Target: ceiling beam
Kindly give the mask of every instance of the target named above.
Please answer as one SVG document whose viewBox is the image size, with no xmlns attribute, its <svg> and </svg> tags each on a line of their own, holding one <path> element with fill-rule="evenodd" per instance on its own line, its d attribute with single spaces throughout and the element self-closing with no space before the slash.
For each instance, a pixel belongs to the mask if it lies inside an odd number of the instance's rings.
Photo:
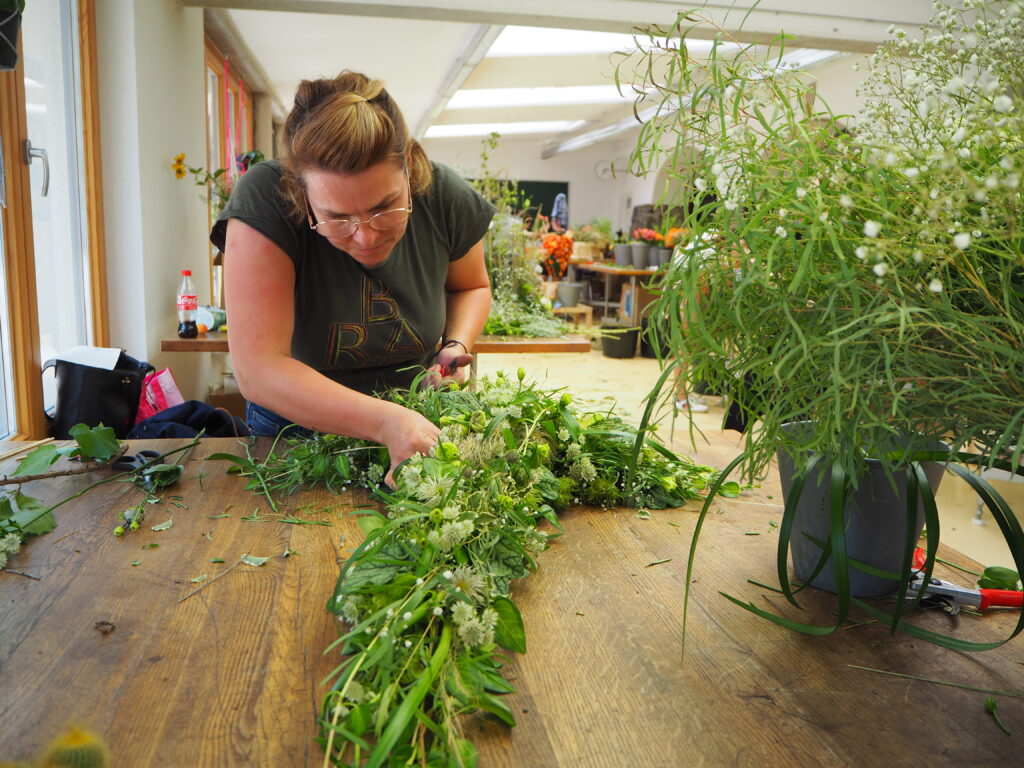
<svg viewBox="0 0 1024 768">
<path fill-rule="evenodd" d="M 500 25 L 478 25 L 471 35 L 466 45 L 451 67 L 430 105 L 423 113 L 412 135 L 421 141 L 426 131 L 441 114 L 454 94 L 462 85 L 483 58 L 504 27 Z"/>
<path fill-rule="evenodd" d="M 518 0 L 514 7 L 478 0 L 432 0 L 418 4 L 378 0 L 351 2 L 344 0 L 182 0 L 184 5 L 197 7 L 414 19 L 492 25 L 519 25 L 625 33 L 654 24 L 670 25 L 678 12 L 676 3 L 659 0 L 592 0 L 552 3 L 548 0 Z M 765 43 L 784 31 L 789 38 L 787 47 L 813 47 L 861 53 L 871 53 L 885 37 L 890 24 L 914 28 L 925 23 L 931 15 L 931 0 L 862 0 L 855 4 L 842 0 L 820 0 L 816 5 L 794 0 L 765 0 L 749 11 L 738 3 L 719 0 L 706 3 L 702 12 L 728 35 L 743 43 Z M 693 31 L 693 37 L 711 37 L 715 29 L 706 25 L 704 29 Z"/>
</svg>

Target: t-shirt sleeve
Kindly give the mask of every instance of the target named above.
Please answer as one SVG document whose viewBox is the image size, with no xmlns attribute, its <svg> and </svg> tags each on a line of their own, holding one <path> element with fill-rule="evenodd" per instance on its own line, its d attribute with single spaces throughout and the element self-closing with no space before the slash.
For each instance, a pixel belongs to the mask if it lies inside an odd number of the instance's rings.
<svg viewBox="0 0 1024 768">
<path fill-rule="evenodd" d="M 446 166 L 435 164 L 434 169 L 435 174 L 434 193 L 438 198 L 438 212 L 445 224 L 445 230 L 448 240 L 449 261 L 459 260 L 478 242 L 483 238 L 489 227 L 495 211 L 494 206 L 480 195 L 468 182 Z"/>
<path fill-rule="evenodd" d="M 211 231 L 210 240 L 223 253 L 225 246 L 227 223 L 229 219 L 238 219 L 250 226 L 276 244 L 295 262 L 300 249 L 294 223 L 288 218 L 286 201 L 279 190 L 280 170 L 270 163 L 260 163 L 253 166 L 236 181 L 228 203 L 219 215 Z"/>
</svg>

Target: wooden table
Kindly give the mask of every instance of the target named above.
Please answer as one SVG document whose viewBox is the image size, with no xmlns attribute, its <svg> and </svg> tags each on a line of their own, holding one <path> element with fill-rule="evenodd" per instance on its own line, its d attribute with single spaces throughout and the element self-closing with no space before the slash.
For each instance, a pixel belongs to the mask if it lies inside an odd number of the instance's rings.
<svg viewBox="0 0 1024 768">
<path fill-rule="evenodd" d="M 574 335 L 568 335 L 563 337 L 551 338 L 539 338 L 484 336 L 479 338 L 474 346 L 474 353 L 519 353 L 542 352 L 587 352 L 591 349 L 590 340 L 585 337 Z M 176 336 L 165 337 L 161 341 L 161 351 L 214 352 L 229 352 L 227 333 L 217 332 L 209 332 L 192 339 L 182 339 Z"/>
<path fill-rule="evenodd" d="M 639 312 L 637 308 L 638 295 L 637 291 L 638 277 L 650 278 L 656 271 L 652 269 L 634 269 L 602 264 L 577 264 L 576 269 L 580 271 L 589 271 L 604 275 L 604 299 L 603 303 L 604 317 L 609 317 L 609 309 L 617 302 L 611 302 L 610 297 L 612 277 L 617 275 L 630 278 L 632 302 L 629 315 L 631 325 L 637 325 L 639 321 Z"/>
<path fill-rule="evenodd" d="M 475 376 L 476 366 L 476 355 L 486 353 L 520 354 L 542 352 L 560 353 L 577 352 L 590 352 L 592 343 L 587 337 L 576 335 L 567 335 L 562 337 L 540 338 L 481 336 L 473 346 L 474 358 L 471 371 Z M 209 332 L 192 339 L 182 339 L 176 336 L 166 337 L 161 340 L 161 351 L 204 352 L 229 352 L 227 333 Z"/>
<path fill-rule="evenodd" d="M 1024 691 L 1021 642 L 982 654 L 959 654 L 871 625 L 854 626 L 822 639 L 782 630 L 734 606 L 718 594 L 720 589 L 778 611 L 784 601 L 745 581 L 772 579 L 780 495 L 774 474 L 759 488 L 722 504 L 706 523 L 696 567 L 686 655 L 680 659 L 679 628 L 686 552 L 697 508 L 655 512 L 641 520 L 634 510 L 573 509 L 561 517 L 567 533 L 539 558 L 539 571 L 513 586 L 527 629 L 528 653 L 511 656 L 508 671 L 518 691 L 505 699 L 519 720 L 511 731 L 483 717 L 467 717 L 465 729 L 480 751 L 480 768 L 668 766 L 824 766 L 1017 765 L 1020 761 L 1019 739 L 1005 736 L 984 709 L 985 694 L 850 669 L 853 664 L 1001 690 Z M 40 579 L 0 573 L 0 724 L 0 759 L 29 760 L 70 720 L 102 732 L 118 766 L 318 766 L 323 756 L 313 741 L 322 681 L 339 657 L 322 652 L 337 635 L 337 622 L 323 609 L 337 576 L 338 562 L 362 540 L 354 520 L 338 514 L 366 500 L 311 491 L 286 499 L 291 511 L 313 504 L 312 519 L 331 521 L 332 528 L 240 520 L 267 505 L 219 462 L 202 462 L 213 451 L 244 452 L 232 439 L 208 439 L 187 459 L 179 508 L 167 503 L 151 506 L 142 529 L 118 539 L 110 534 L 118 512 L 134 502 L 134 491 L 119 483 L 106 484 L 57 510 L 58 529 L 29 543 L 9 566 Z M 1007 635 L 1016 615 L 992 614 L 982 618 L 960 617 L 956 635 L 986 641 Z M 28 485 L 25 492 L 53 502 L 90 482 L 79 477 Z M 1024 700 L 999 697 L 999 714 L 1016 736 L 1024 726 Z M 817 592 L 807 595 L 805 620 L 828 621 L 832 598 Z M 262 568 L 239 565 L 214 582 L 243 553 L 272 557 Z M 928 627 L 954 627 L 945 614 L 929 613 L 916 619 Z M 170 441 L 133 441 L 134 448 L 172 446 Z M 171 518 L 172 528 L 157 532 L 149 527 Z M 190 581 L 207 573 L 206 586 Z"/>
</svg>

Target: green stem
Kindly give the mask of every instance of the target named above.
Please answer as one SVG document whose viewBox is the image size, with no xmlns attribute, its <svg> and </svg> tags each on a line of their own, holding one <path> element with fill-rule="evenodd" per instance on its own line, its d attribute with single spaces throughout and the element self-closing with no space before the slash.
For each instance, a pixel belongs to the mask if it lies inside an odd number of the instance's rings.
<svg viewBox="0 0 1024 768">
<path fill-rule="evenodd" d="M 865 671 L 907 679 L 914 680 L 959 688 L 972 691 L 1016 698 L 1024 698 L 1024 693 L 1011 692 L 978 687 L 919 676 L 876 669 L 851 664 L 847 664 L 848 667 Z"/>
<path fill-rule="evenodd" d="M 80 491 L 62 500 L 42 511 L 26 523 L 22 524 L 22 529 L 26 528 L 39 519 L 66 503 L 83 495 L 92 489 L 109 482 L 120 479 L 138 472 L 140 468 L 137 467 L 91 484 Z M 167 457 L 192 448 L 198 444 L 198 438 L 187 445 L 167 452 L 157 457 L 147 464 L 153 464 Z"/>
</svg>

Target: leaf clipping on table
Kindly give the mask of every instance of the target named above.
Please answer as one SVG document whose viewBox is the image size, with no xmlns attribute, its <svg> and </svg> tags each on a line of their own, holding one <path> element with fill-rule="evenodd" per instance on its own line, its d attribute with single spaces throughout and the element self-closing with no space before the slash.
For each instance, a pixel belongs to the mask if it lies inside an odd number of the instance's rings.
<svg viewBox="0 0 1024 768">
<path fill-rule="evenodd" d="M 256 567 L 264 565 L 270 558 L 268 557 L 260 557 L 249 554 L 242 554 L 240 560 L 245 564 Z"/>
<path fill-rule="evenodd" d="M 19 463 L 12 476 L 24 476 L 42 474 L 59 458 L 60 454 L 56 445 L 50 443 L 38 447 L 29 452 Z"/>
<path fill-rule="evenodd" d="M 150 527 L 152 531 L 163 531 L 169 529 L 173 523 L 173 519 L 169 518 L 168 520 L 162 523 Z"/>
</svg>

